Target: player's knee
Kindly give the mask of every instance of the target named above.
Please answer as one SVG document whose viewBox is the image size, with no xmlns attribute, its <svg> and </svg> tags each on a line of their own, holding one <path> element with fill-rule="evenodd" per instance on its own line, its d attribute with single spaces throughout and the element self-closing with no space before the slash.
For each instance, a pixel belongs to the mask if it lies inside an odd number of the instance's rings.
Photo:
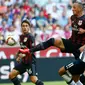
<svg viewBox="0 0 85 85">
<path fill-rule="evenodd" d="M 16 77 L 19 73 L 18 71 L 14 70 L 12 70 L 9 74 L 9 79 L 12 79 Z"/>
<path fill-rule="evenodd" d="M 61 67 L 58 72 L 61 77 L 63 74 L 65 74 L 66 71 L 64 67 Z"/>
<path fill-rule="evenodd" d="M 9 74 L 9 79 L 13 79 L 14 77 L 14 76 L 11 71 Z"/>
<path fill-rule="evenodd" d="M 39 79 L 35 76 L 31 76 L 30 79 L 32 83 L 37 83 L 35 82 Z"/>
<path fill-rule="evenodd" d="M 65 48 L 63 42 L 61 38 L 57 39 L 55 39 L 54 46 L 64 49 Z"/>
</svg>

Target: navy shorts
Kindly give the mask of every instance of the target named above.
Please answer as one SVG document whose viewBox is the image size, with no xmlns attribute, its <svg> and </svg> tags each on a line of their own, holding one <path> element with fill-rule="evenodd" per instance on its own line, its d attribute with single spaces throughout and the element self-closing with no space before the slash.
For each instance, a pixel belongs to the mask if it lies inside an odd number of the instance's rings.
<svg viewBox="0 0 85 85">
<path fill-rule="evenodd" d="M 79 75 L 83 73 L 85 69 L 85 63 L 78 59 L 79 60 L 76 60 L 73 62 L 69 64 L 65 65 L 65 69 L 69 71 L 72 75 Z"/>
<path fill-rule="evenodd" d="M 37 74 L 36 68 L 36 64 L 35 63 L 29 64 L 25 64 L 21 62 L 21 63 L 16 64 L 14 68 L 16 70 L 18 70 L 20 74 L 23 74 L 24 72 L 28 72 L 29 76 L 36 76 Z"/>
</svg>

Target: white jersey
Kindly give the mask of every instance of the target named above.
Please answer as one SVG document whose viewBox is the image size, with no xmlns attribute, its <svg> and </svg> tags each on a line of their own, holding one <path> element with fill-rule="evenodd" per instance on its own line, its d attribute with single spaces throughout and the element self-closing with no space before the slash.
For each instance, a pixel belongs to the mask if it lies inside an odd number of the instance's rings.
<svg viewBox="0 0 85 85">
<path fill-rule="evenodd" d="M 84 51 L 80 54 L 79 59 L 83 61 L 84 63 L 85 61 L 85 48 Z"/>
</svg>

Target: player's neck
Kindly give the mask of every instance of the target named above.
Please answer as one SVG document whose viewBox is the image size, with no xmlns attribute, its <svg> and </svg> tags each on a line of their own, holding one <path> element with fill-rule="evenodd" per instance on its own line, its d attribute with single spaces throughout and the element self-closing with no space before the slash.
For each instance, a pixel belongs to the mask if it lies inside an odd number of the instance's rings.
<svg viewBox="0 0 85 85">
<path fill-rule="evenodd" d="M 85 13 L 81 12 L 79 13 L 78 13 L 77 17 L 80 17 L 84 15 L 84 14 Z"/>
</svg>

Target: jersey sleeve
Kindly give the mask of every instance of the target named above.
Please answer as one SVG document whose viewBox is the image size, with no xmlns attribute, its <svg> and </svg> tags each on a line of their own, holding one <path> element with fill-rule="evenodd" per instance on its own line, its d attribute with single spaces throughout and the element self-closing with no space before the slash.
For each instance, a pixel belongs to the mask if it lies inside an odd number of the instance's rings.
<svg viewBox="0 0 85 85">
<path fill-rule="evenodd" d="M 35 38 L 31 33 L 30 35 L 30 40 L 32 44 L 32 47 L 36 46 L 35 45 Z"/>
</svg>

